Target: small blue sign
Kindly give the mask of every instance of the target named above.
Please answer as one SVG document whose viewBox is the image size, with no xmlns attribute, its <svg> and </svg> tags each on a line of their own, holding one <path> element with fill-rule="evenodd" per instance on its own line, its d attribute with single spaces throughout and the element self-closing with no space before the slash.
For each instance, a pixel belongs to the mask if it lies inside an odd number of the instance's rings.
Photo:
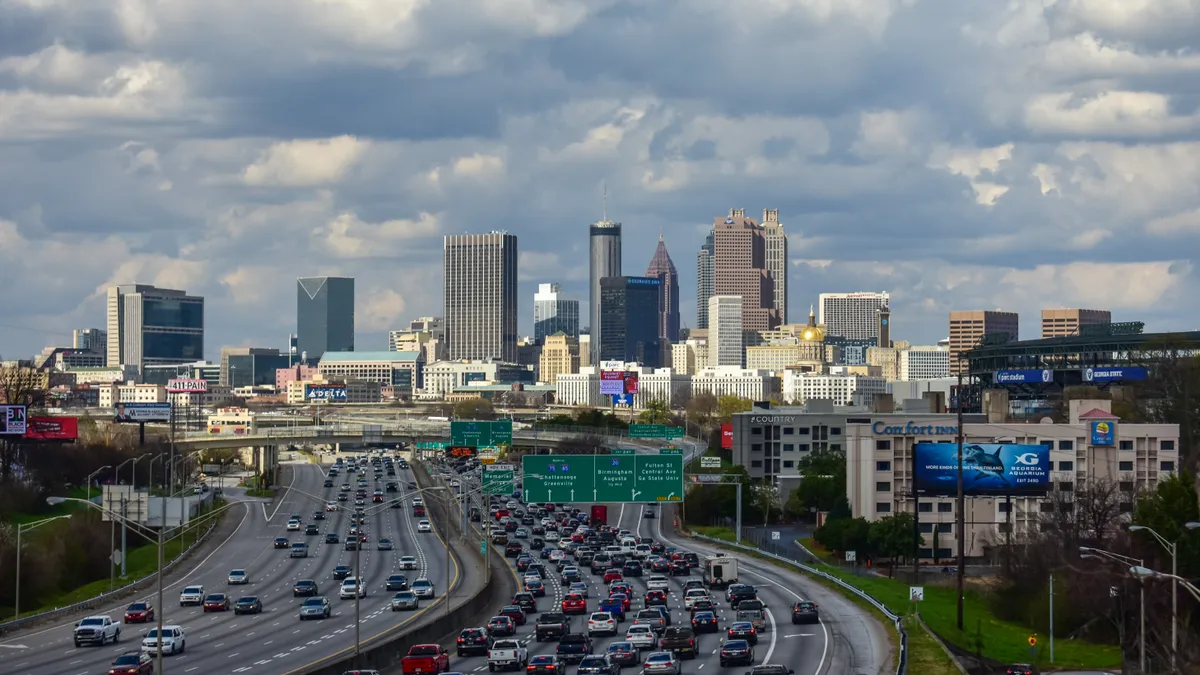
<svg viewBox="0 0 1200 675">
<path fill-rule="evenodd" d="M 634 402 L 634 395 L 629 393 L 622 394 L 612 394 L 612 401 L 614 405 L 623 405 L 632 406 Z"/>
<path fill-rule="evenodd" d="M 1091 445 L 1096 446 L 1114 446 L 1115 430 L 1116 425 L 1114 421 L 1102 420 L 1098 420 L 1090 422 L 1091 434 Z"/>
<path fill-rule="evenodd" d="M 1020 384 L 1049 383 L 1053 382 L 1054 370 L 1045 369 L 1043 370 L 1005 370 L 996 372 L 994 378 L 995 384 Z"/>
<path fill-rule="evenodd" d="M 1098 368 L 1087 368 L 1083 370 L 1083 381 L 1091 383 L 1105 383 L 1123 381 L 1145 381 L 1148 376 L 1148 370 L 1143 367 Z"/>
</svg>

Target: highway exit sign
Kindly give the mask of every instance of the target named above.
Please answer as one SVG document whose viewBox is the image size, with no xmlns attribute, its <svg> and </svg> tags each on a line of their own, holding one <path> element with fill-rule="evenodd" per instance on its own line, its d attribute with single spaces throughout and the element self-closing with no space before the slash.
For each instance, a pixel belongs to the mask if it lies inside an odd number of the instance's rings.
<svg viewBox="0 0 1200 675">
<path fill-rule="evenodd" d="M 512 444 L 512 420 L 502 420 L 498 421 L 451 421 L 451 446 L 491 447 Z"/>
<path fill-rule="evenodd" d="M 659 424 L 633 424 L 629 426 L 629 434 L 630 438 L 653 438 L 676 439 L 684 437 L 684 429 L 681 427 L 675 427 Z"/>
<path fill-rule="evenodd" d="M 484 466 L 482 485 L 484 494 L 491 495 L 508 495 L 514 493 L 514 466 L 509 464 L 493 464 Z"/>
<path fill-rule="evenodd" d="M 523 487 L 522 500 L 526 502 L 577 502 L 590 501 L 596 503 L 683 502 L 683 455 L 635 455 L 527 455 L 523 457 Z"/>
</svg>

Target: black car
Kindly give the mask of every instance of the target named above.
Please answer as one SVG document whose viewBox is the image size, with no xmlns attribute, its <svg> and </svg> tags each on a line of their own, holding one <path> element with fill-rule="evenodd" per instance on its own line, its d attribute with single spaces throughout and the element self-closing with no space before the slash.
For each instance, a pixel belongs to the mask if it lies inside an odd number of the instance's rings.
<svg viewBox="0 0 1200 675">
<path fill-rule="evenodd" d="M 513 604 L 519 605 L 527 614 L 533 614 L 538 612 L 535 596 L 529 592 L 519 592 L 513 596 Z"/>
<path fill-rule="evenodd" d="M 730 587 L 727 592 L 728 601 L 731 607 L 736 609 L 739 603 L 745 600 L 754 600 L 758 599 L 757 592 L 754 586 L 746 584 L 737 584 Z"/>
<path fill-rule="evenodd" d="M 531 657 L 526 669 L 527 675 L 563 675 L 565 670 L 556 655 L 551 654 L 549 655 L 539 655 Z"/>
<path fill-rule="evenodd" d="M 275 538 L 273 546 L 276 549 L 290 549 L 290 543 L 288 539 L 283 537 L 278 537 L 280 538 Z"/>
<path fill-rule="evenodd" d="M 623 575 L 626 577 L 639 577 L 643 576 L 643 567 L 639 562 L 633 561 L 626 561 L 622 566 L 621 570 Z"/>
<path fill-rule="evenodd" d="M 684 553 L 683 558 L 689 568 L 696 568 L 700 566 L 700 562 L 697 553 Z"/>
<path fill-rule="evenodd" d="M 339 543 L 340 539 L 338 534 L 334 533 L 327 533 L 325 537 L 325 544 L 335 544 Z"/>
<path fill-rule="evenodd" d="M 725 667 L 731 665 L 736 665 L 743 664 L 749 666 L 753 665 L 754 661 L 754 651 L 752 645 L 746 640 L 738 639 L 736 640 L 729 640 L 722 644 L 719 653 L 720 666 Z"/>
<path fill-rule="evenodd" d="M 484 628 L 469 628 L 463 630 L 457 640 L 457 656 L 461 657 L 474 654 L 486 656 L 492 641 L 486 629 Z"/>
<path fill-rule="evenodd" d="M 703 633 L 715 633 L 719 631 L 718 621 L 716 615 L 711 611 L 701 611 L 695 612 L 691 621 L 694 632 L 698 634 Z"/>
<path fill-rule="evenodd" d="M 672 576 L 690 575 L 690 569 L 685 561 L 681 560 L 675 560 L 670 563 L 670 572 Z"/>
<path fill-rule="evenodd" d="M 546 640 L 555 640 L 570 632 L 570 627 L 571 623 L 569 617 L 560 612 L 547 612 L 538 617 L 535 627 L 535 639 L 539 642 Z"/>
<path fill-rule="evenodd" d="M 517 627 L 515 623 L 509 616 L 496 616 L 489 620 L 487 627 L 488 633 L 495 637 L 504 637 L 515 636 Z"/>
<path fill-rule="evenodd" d="M 256 596 L 244 596 L 236 600 L 233 608 L 235 615 L 242 614 L 258 614 L 262 612 L 262 604 L 260 599 Z"/>
<path fill-rule="evenodd" d="M 326 520 L 326 516 L 324 511 L 315 511 L 312 515 L 312 520 L 317 521 Z"/>
<path fill-rule="evenodd" d="M 311 536 L 319 534 L 319 527 L 315 524 L 308 524 L 305 529 L 305 535 Z"/>
<path fill-rule="evenodd" d="M 556 649 L 556 653 L 560 660 L 568 664 L 581 662 L 585 656 L 592 654 L 593 644 L 590 637 L 582 633 L 569 633 L 561 637 Z"/>
<path fill-rule="evenodd" d="M 504 551 L 505 557 L 512 558 L 519 557 L 524 552 L 524 548 L 519 542 L 510 542 L 505 547 Z"/>
<path fill-rule="evenodd" d="M 809 601 L 801 601 L 794 604 L 792 609 L 791 620 L 793 624 L 816 623 L 820 622 L 817 604 Z"/>
<path fill-rule="evenodd" d="M 638 648 L 629 642 L 621 641 L 617 641 L 609 644 L 607 650 L 607 654 L 612 661 L 620 666 L 635 667 L 640 664 L 640 654 Z"/>
<path fill-rule="evenodd" d="M 392 574 L 387 579 L 385 583 L 385 590 L 390 591 L 403 591 L 409 589 L 409 583 L 407 577 L 401 574 Z"/>
<path fill-rule="evenodd" d="M 577 669 L 578 675 L 619 675 L 620 670 L 620 666 L 611 660 L 607 654 L 600 655 L 590 655 L 585 657 L 581 660 Z"/>
<path fill-rule="evenodd" d="M 310 579 L 305 579 L 295 582 L 293 589 L 293 597 L 309 597 L 318 595 L 318 587 L 315 581 Z"/>
<path fill-rule="evenodd" d="M 727 641 L 740 640 L 744 640 L 752 645 L 756 645 L 758 641 L 757 631 L 754 627 L 753 623 L 748 621 L 739 621 L 731 624 L 727 631 Z"/>
<path fill-rule="evenodd" d="M 352 537 L 347 539 L 344 543 L 344 551 L 357 551 L 358 547 L 358 542 L 356 538 Z"/>
<path fill-rule="evenodd" d="M 349 565 L 337 565 L 334 569 L 332 575 L 335 580 L 343 580 L 351 575 L 352 570 Z"/>
</svg>

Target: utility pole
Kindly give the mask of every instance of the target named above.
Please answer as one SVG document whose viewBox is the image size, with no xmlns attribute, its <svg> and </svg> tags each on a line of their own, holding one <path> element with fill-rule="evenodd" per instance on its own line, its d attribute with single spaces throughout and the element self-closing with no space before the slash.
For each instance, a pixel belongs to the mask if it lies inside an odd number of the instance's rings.
<svg viewBox="0 0 1200 675">
<path fill-rule="evenodd" d="M 964 630 L 964 615 L 965 547 L 965 501 L 963 467 L 964 436 L 963 431 L 963 376 L 960 368 L 958 375 L 958 386 L 956 392 L 957 432 L 957 515 L 956 519 L 957 551 L 957 581 L 956 585 L 957 597 L 957 626 L 960 631 Z"/>
</svg>

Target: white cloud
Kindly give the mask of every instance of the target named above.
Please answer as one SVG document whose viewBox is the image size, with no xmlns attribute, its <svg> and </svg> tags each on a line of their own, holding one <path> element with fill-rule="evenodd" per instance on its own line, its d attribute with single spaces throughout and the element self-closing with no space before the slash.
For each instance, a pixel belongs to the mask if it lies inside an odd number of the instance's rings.
<svg viewBox="0 0 1200 675">
<path fill-rule="evenodd" d="M 1082 98 L 1068 91 L 1037 96 L 1026 106 L 1025 119 L 1027 125 L 1033 132 L 1076 136 L 1151 136 L 1193 132 L 1200 127 L 1200 115 L 1173 115 L 1170 96 L 1155 92 L 1121 91 L 1105 91 L 1090 97 Z"/>
<path fill-rule="evenodd" d="M 453 162 L 453 170 L 455 175 L 460 177 L 485 179 L 503 175 L 505 168 L 505 161 L 499 156 L 476 153 L 469 156 L 460 157 Z"/>
<path fill-rule="evenodd" d="M 305 187 L 335 183 L 341 180 L 369 146 L 368 142 L 352 136 L 344 135 L 328 139 L 312 140 L 297 140 L 275 143 L 263 153 L 257 161 L 243 169 L 242 178 L 247 185 L 260 186 Z"/>
<path fill-rule="evenodd" d="M 386 331 L 398 327 L 404 316 L 406 305 L 404 297 L 391 288 L 383 288 L 369 295 L 356 309 L 356 326 L 360 321 L 365 329 L 372 331 Z"/>
<path fill-rule="evenodd" d="M 1195 209 L 1153 219 L 1146 224 L 1146 230 L 1154 235 L 1167 236 L 1181 234 L 1200 234 L 1200 209 Z"/>
<path fill-rule="evenodd" d="M 350 259 L 398 256 L 402 249 L 416 239 L 433 237 L 439 233 L 439 223 L 436 215 L 421 212 L 416 219 L 395 219 L 374 223 L 364 222 L 355 213 L 341 213 L 313 233 L 313 244 L 316 250 L 326 249 L 336 257 Z"/>
</svg>

